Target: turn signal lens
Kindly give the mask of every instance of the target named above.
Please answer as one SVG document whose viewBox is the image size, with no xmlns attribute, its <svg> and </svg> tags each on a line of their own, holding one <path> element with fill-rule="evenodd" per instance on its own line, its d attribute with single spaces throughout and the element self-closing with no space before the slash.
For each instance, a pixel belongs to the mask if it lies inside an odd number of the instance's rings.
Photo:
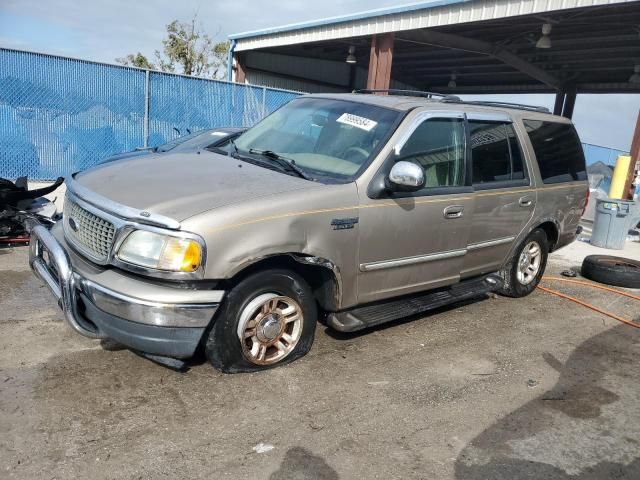
<svg viewBox="0 0 640 480">
<path fill-rule="evenodd" d="M 192 240 L 168 237 L 161 257 L 159 263 L 161 269 L 188 272 L 193 272 L 199 268 L 201 261 L 201 252 L 200 245 L 196 242 Z"/>
<path fill-rule="evenodd" d="M 117 257 L 121 260 L 128 263 L 154 269 L 178 272 L 195 272 L 201 265 L 203 255 L 201 246 L 196 240 L 170 236 L 142 230 L 132 232 L 126 239 L 117 253 Z"/>
</svg>

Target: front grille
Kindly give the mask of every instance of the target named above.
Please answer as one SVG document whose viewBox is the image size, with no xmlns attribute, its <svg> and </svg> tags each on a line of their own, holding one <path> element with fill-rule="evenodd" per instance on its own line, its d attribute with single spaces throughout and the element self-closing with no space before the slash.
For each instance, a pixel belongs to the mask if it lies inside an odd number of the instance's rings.
<svg viewBox="0 0 640 480">
<path fill-rule="evenodd" d="M 114 239 L 115 233 L 115 228 L 112 223 L 88 211 L 80 206 L 68 197 L 66 197 L 64 207 L 64 224 L 65 237 L 75 246 L 89 257 L 99 262 L 107 262 Z"/>
</svg>

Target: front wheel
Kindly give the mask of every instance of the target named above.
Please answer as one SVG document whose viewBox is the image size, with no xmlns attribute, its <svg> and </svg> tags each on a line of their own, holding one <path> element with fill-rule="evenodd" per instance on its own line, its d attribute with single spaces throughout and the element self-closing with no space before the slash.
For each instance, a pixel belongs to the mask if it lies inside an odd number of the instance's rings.
<svg viewBox="0 0 640 480">
<path fill-rule="evenodd" d="M 545 232 L 540 229 L 536 229 L 528 235 L 526 239 L 519 245 L 510 261 L 505 267 L 502 272 L 505 283 L 502 293 L 511 297 L 523 297 L 530 294 L 537 286 L 545 270 L 548 256 L 549 246 L 548 240 Z"/>
<path fill-rule="evenodd" d="M 229 293 L 218 312 L 206 341 L 205 354 L 213 366 L 226 373 L 251 372 L 270 368 L 290 362 L 306 354 L 310 349 L 313 342 L 317 316 L 317 308 L 310 287 L 304 279 L 295 273 L 287 270 L 267 270 L 249 276 L 236 285 Z"/>
</svg>

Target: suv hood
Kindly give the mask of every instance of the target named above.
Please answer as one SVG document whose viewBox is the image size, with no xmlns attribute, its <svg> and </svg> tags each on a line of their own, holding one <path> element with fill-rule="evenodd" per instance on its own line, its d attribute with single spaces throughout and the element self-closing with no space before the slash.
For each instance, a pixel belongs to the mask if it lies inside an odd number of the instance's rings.
<svg viewBox="0 0 640 480">
<path fill-rule="evenodd" d="M 180 221 L 211 209 L 271 195 L 314 186 L 318 184 L 280 172 L 261 167 L 223 155 L 207 151 L 196 153 L 149 155 L 108 163 L 75 175 L 77 182 L 96 193 L 126 206 L 159 214 Z"/>
</svg>

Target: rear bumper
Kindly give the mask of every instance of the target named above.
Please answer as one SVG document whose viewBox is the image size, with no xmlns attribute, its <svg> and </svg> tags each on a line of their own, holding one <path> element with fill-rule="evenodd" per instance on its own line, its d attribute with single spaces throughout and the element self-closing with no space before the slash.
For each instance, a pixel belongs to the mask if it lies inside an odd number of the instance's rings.
<svg viewBox="0 0 640 480">
<path fill-rule="evenodd" d="M 99 284 L 101 277 L 88 270 L 84 272 L 74 266 L 66 247 L 42 225 L 31 224 L 30 265 L 35 274 L 47 285 L 63 312 L 67 324 L 77 333 L 90 338 L 110 338 L 132 349 L 152 354 L 177 358 L 188 358 L 195 352 L 204 331 L 213 317 L 224 294 L 220 291 L 204 292 L 152 284 L 110 271 L 104 277 L 107 281 Z"/>
</svg>

